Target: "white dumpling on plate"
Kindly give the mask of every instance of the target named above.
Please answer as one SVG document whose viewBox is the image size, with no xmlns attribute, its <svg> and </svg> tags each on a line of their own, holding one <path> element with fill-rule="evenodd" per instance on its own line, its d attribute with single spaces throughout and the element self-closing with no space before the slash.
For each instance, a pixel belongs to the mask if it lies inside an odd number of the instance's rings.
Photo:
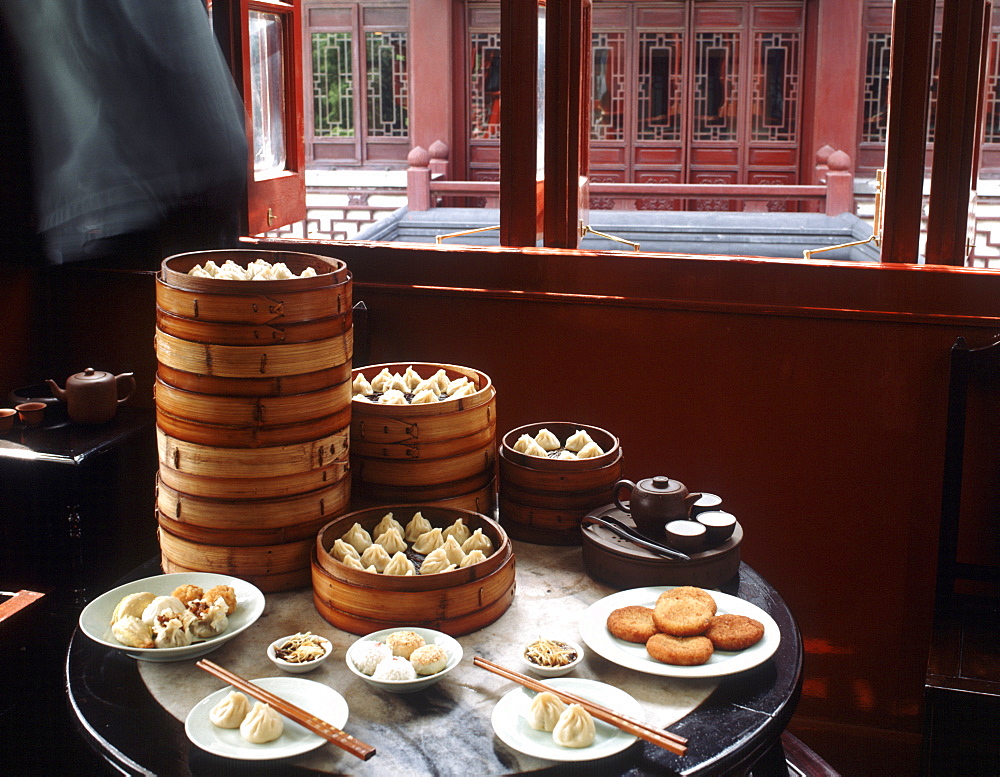
<svg viewBox="0 0 1000 777">
<path fill-rule="evenodd" d="M 569 704 L 561 714 L 552 731 L 553 741 L 562 747 L 577 748 L 589 747 L 595 741 L 596 731 L 594 721 L 590 713 L 582 706 L 578 704 Z"/>
<path fill-rule="evenodd" d="M 141 620 L 152 626 L 159 616 L 169 612 L 180 614 L 186 612 L 186 607 L 181 600 L 171 595 L 169 596 L 156 596 L 144 609 L 141 616 Z"/>
<path fill-rule="evenodd" d="M 556 695 L 548 691 L 544 691 L 535 695 L 528 708 L 526 718 L 530 727 L 536 730 L 551 732 L 554 728 L 567 705 Z"/>
<path fill-rule="evenodd" d="M 269 705 L 258 700 L 244 718 L 239 727 L 241 735 L 246 741 L 256 744 L 263 744 L 274 740 L 281 736 L 283 729 L 283 722 L 281 716 Z"/>
<path fill-rule="evenodd" d="M 237 729 L 251 708 L 248 697 L 241 692 L 232 690 L 210 710 L 209 715 L 210 722 L 217 727 L 228 729 Z"/>
</svg>

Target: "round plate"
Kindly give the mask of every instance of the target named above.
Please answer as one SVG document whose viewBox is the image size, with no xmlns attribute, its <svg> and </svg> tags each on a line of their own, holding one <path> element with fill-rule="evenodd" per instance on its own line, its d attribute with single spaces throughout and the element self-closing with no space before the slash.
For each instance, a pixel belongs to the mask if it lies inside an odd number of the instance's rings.
<svg viewBox="0 0 1000 777">
<path fill-rule="evenodd" d="M 765 630 L 763 638 L 750 648 L 738 652 L 716 651 L 705 665 L 685 666 L 665 664 L 654 659 L 647 653 L 644 645 L 627 642 L 611 635 L 606 626 L 608 615 L 616 609 L 631 605 L 653 607 L 660 593 L 669 590 L 674 586 L 658 586 L 626 590 L 608 596 L 596 602 L 585 611 L 580 622 L 580 630 L 583 640 L 595 653 L 620 666 L 638 671 L 661 676 L 702 678 L 723 676 L 743 671 L 761 664 L 774 654 L 780 641 L 780 631 L 774 620 L 760 608 L 742 599 L 716 591 L 708 590 L 716 601 L 719 614 L 727 613 L 744 615 L 762 622 Z"/>
<path fill-rule="evenodd" d="M 534 730 L 528 723 L 526 716 L 535 693 L 519 686 L 502 697 L 493 708 L 492 723 L 496 736 L 510 747 L 529 756 L 556 761 L 583 761 L 601 758 L 620 752 L 635 742 L 637 738 L 595 718 L 595 742 L 587 748 L 567 748 L 554 743 L 551 732 Z M 552 678 L 545 683 L 553 688 L 580 696 L 638 720 L 645 720 L 643 707 L 630 695 L 618 688 L 588 679 L 576 678 Z"/>
<path fill-rule="evenodd" d="M 124 651 L 131 657 L 146 661 L 165 662 L 189 659 L 209 653 L 253 624 L 261 616 L 265 601 L 262 592 L 249 582 L 230 576 L 211 573 L 188 572 L 153 576 L 122 585 L 99 596 L 87 605 L 80 614 L 79 622 L 80 630 L 91 639 L 110 648 Z M 196 641 L 186 647 L 168 648 L 135 648 L 124 645 L 116 640 L 112 633 L 110 620 L 115 608 L 124 597 L 131 593 L 149 592 L 159 595 L 170 595 L 178 586 L 187 584 L 197 585 L 206 590 L 217 585 L 229 585 L 235 590 L 238 608 L 229 616 L 229 627 L 219 636 Z"/>
<path fill-rule="evenodd" d="M 395 693 L 409 693 L 421 691 L 435 684 L 459 664 L 463 656 L 463 649 L 460 643 L 452 637 L 439 631 L 417 627 L 399 626 L 401 627 L 384 629 L 367 635 L 353 643 L 346 653 L 345 661 L 350 671 L 373 687 Z M 364 641 L 384 641 L 387 636 L 398 631 L 412 631 L 424 638 L 426 644 L 438 644 L 448 654 L 448 663 L 445 669 L 433 675 L 419 677 L 414 680 L 383 681 L 374 679 L 358 670 L 351 659 L 351 654 L 355 644 Z"/>
<path fill-rule="evenodd" d="M 275 740 L 262 744 L 255 744 L 245 741 L 238 729 L 223 729 L 212 724 L 209 717 L 211 709 L 234 689 L 228 686 L 202 699 L 190 712 L 185 721 L 185 731 L 190 741 L 202 749 L 215 755 L 242 760 L 270 760 L 298 755 L 320 747 L 326 740 L 287 718 L 283 718 L 283 733 Z M 277 695 L 342 730 L 348 719 L 348 705 L 343 696 L 331 688 L 318 682 L 296 677 L 271 677 L 252 680 L 253 683 Z M 256 701 L 250 698 L 251 707 Z"/>
</svg>

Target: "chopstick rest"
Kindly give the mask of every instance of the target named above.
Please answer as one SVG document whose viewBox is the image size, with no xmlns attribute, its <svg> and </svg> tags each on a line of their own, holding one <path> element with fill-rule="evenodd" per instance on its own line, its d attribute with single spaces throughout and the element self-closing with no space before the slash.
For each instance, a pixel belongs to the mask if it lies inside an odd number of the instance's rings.
<svg viewBox="0 0 1000 777">
<path fill-rule="evenodd" d="M 680 756 L 685 756 L 687 739 L 673 733 L 653 727 L 572 693 L 557 689 L 528 676 L 495 663 L 476 655 L 472 662 L 477 666 L 500 676 L 518 683 L 525 687 L 538 692 L 546 691 L 555 695 L 565 702 L 579 704 L 594 717 L 612 725 L 621 730 Z"/>
<path fill-rule="evenodd" d="M 207 659 L 201 659 L 195 665 L 258 700 L 268 704 L 276 711 L 362 760 L 367 760 L 376 754 L 376 749 L 284 699 L 252 683 Z"/>
</svg>

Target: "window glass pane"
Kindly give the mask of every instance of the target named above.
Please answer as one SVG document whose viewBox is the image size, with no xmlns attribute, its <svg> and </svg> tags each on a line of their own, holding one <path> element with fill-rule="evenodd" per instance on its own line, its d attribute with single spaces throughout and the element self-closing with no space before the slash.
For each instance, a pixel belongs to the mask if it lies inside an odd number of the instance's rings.
<svg viewBox="0 0 1000 777">
<path fill-rule="evenodd" d="M 694 86 L 694 126 L 693 137 L 697 140 L 732 141 L 737 138 L 737 100 L 739 92 L 739 33 L 713 32 L 696 34 Z"/>
<path fill-rule="evenodd" d="M 989 69 L 986 76 L 984 104 L 985 128 L 984 143 L 1000 143 L 1000 35 L 993 31 L 989 38 Z"/>
<path fill-rule="evenodd" d="M 469 34 L 472 57 L 470 78 L 471 138 L 499 138 L 500 106 L 500 32 L 474 32 Z"/>
<path fill-rule="evenodd" d="M 352 35 L 348 32 L 320 32 L 312 34 L 314 133 L 315 137 L 353 137 L 355 132 L 354 117 L 353 67 L 352 54 Z"/>
<path fill-rule="evenodd" d="M 678 140 L 681 136 L 681 101 L 682 97 L 681 80 L 681 35 L 675 32 L 641 32 L 639 37 L 638 102 L 638 117 L 637 138 L 641 140 Z"/>
<path fill-rule="evenodd" d="M 796 64 L 798 56 L 799 35 L 795 33 L 759 33 L 755 36 L 757 56 L 754 66 L 753 119 L 753 139 L 760 141 L 796 141 L 796 114 L 799 97 L 799 82 Z"/>
<path fill-rule="evenodd" d="M 283 22 L 281 15 L 252 11 L 249 15 L 250 41 L 251 103 L 254 145 L 254 170 L 258 177 L 286 169 L 286 155 L 284 117 L 284 69 L 282 57 Z"/>
<path fill-rule="evenodd" d="M 406 137 L 408 133 L 408 83 L 406 62 L 407 34 L 403 32 L 368 31 L 366 35 L 367 98 L 368 108 L 368 137 Z"/>
<path fill-rule="evenodd" d="M 624 62 L 625 32 L 596 32 L 592 34 L 593 44 L 593 92 L 591 136 L 595 140 L 624 140 L 625 95 L 624 90 L 626 76 Z"/>
<path fill-rule="evenodd" d="M 885 143 L 887 134 L 889 73 L 890 59 L 890 33 L 870 33 L 868 37 L 866 63 L 866 72 L 863 97 L 863 120 L 862 141 L 867 142 Z"/>
</svg>

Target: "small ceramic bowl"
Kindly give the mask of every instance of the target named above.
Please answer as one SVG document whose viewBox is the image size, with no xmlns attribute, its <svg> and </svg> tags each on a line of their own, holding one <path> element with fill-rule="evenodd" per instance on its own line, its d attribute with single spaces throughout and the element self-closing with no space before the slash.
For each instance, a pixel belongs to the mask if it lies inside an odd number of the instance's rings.
<svg viewBox="0 0 1000 777">
<path fill-rule="evenodd" d="M 273 664 L 284 671 L 296 674 L 306 673 L 314 670 L 332 654 L 332 643 L 328 640 L 317 635 L 312 635 L 313 640 L 324 649 L 323 655 L 313 660 L 301 662 L 293 662 L 280 658 L 277 654 L 278 649 L 288 641 L 299 635 L 287 635 L 272 642 L 267 649 L 267 655 Z"/>
<path fill-rule="evenodd" d="M 424 628 L 404 627 L 385 629 L 366 635 L 351 645 L 347 652 L 345 660 L 349 670 L 374 688 L 393 693 L 411 693 L 425 690 L 438 682 L 458 665 L 464 656 L 461 644 L 451 636 L 438 631 Z M 389 635 L 399 631 L 411 631 L 422 637 L 427 645 L 437 645 L 443 649 L 449 658 L 446 667 L 437 673 L 406 680 L 380 680 L 364 673 L 357 667 L 352 659 L 352 654 L 362 642 L 384 642 Z"/>
<path fill-rule="evenodd" d="M 696 551 L 705 544 L 707 533 L 707 527 L 701 522 L 683 519 L 668 522 L 664 528 L 666 544 L 675 549 L 685 552 Z"/>
<path fill-rule="evenodd" d="M 16 409 L 8 408 L 0 408 L 0 434 L 6 434 L 12 429 L 14 420 L 17 413 Z"/>
<path fill-rule="evenodd" d="M 737 522 L 733 514 L 719 510 L 702 512 L 696 517 L 697 522 L 703 524 L 706 528 L 706 544 L 712 547 L 722 544 L 732 536 Z"/>
<path fill-rule="evenodd" d="M 28 402 L 17 405 L 15 408 L 22 423 L 26 426 L 32 427 L 41 425 L 47 405 L 42 402 Z"/>
<path fill-rule="evenodd" d="M 541 638 L 532 640 L 522 645 L 519 657 L 523 666 L 533 674 L 544 677 L 557 677 L 562 676 L 576 669 L 582 661 L 584 656 L 584 650 L 579 644 L 562 638 L 554 639 Z M 535 663 L 528 656 L 528 651 L 539 642 L 553 642 L 565 647 L 576 655 L 568 663 L 555 666 L 547 666 Z"/>
<path fill-rule="evenodd" d="M 716 511 L 722 509 L 722 499 L 717 495 L 705 492 L 703 492 L 697 500 L 691 505 L 690 516 L 693 520 L 701 513 L 708 511 Z"/>
</svg>

